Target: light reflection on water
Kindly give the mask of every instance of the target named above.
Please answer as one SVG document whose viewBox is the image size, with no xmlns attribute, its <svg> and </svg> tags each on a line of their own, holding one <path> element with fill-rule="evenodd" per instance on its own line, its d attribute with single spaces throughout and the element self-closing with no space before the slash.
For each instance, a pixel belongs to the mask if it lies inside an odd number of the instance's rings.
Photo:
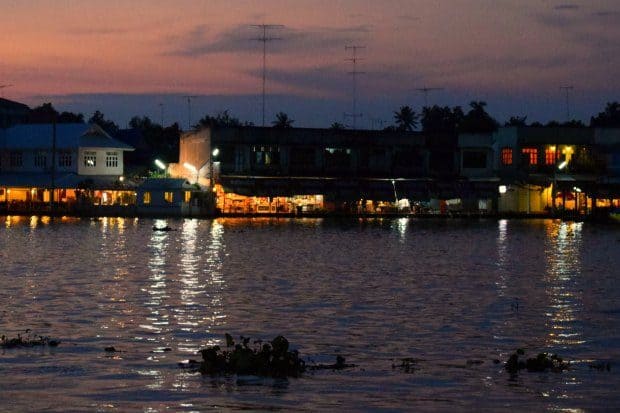
<svg viewBox="0 0 620 413">
<path fill-rule="evenodd" d="M 616 251 L 620 236 L 617 229 L 561 221 L 422 221 L 408 218 L 371 220 L 274 219 L 162 220 L 110 218 L 98 219 L 7 217 L 0 226 L 0 257 L 3 262 L 0 333 L 14 336 L 27 327 L 63 340 L 58 350 L 8 350 L 0 353 L 0 385 L 9 410 L 100 410 L 138 411 L 229 409 L 367 410 L 372 409 L 467 410 L 506 407 L 531 410 L 611 408 L 620 402 L 614 391 L 619 383 L 617 373 L 589 370 L 588 362 L 620 360 L 620 288 L 616 282 L 620 259 Z M 224 332 L 268 339 L 283 333 L 302 354 L 320 362 L 332 362 L 337 353 L 361 367 L 342 372 L 320 372 L 287 382 L 261 381 L 252 386 L 239 385 L 234 378 L 209 379 L 177 368 L 177 361 L 197 357 L 196 351 L 208 344 L 221 344 Z M 572 360 L 574 368 L 562 374 L 524 374 L 511 379 L 493 359 L 503 360 L 520 346 L 530 353 L 553 351 Z M 405 357 L 417 360 L 412 374 L 392 367 Z M 103 349 L 111 345 L 121 351 L 109 355 Z M 172 231 L 153 231 L 169 225 Z"/>
</svg>

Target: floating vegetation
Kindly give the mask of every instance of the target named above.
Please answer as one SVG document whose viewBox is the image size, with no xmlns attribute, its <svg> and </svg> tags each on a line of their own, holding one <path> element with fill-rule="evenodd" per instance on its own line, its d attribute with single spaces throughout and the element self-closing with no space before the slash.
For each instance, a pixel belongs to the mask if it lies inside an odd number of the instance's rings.
<svg viewBox="0 0 620 413">
<path fill-rule="evenodd" d="M 42 346 L 56 347 L 60 344 L 60 340 L 55 340 L 48 337 L 34 334 L 33 335 L 29 329 L 25 330 L 26 335 L 22 336 L 19 332 L 16 338 L 7 338 L 4 334 L 0 338 L 0 348 L 6 349 L 17 348 L 24 348 Z"/>
<path fill-rule="evenodd" d="M 277 336 L 270 342 L 264 342 L 256 339 L 250 347 L 250 338 L 241 336 L 240 343 L 236 343 L 230 334 L 226 334 L 226 349 L 222 349 L 218 346 L 212 346 L 198 351 L 202 356 L 202 361 L 191 360 L 178 364 L 182 367 L 199 371 L 205 375 L 217 375 L 226 374 L 249 375 L 278 378 L 298 377 L 307 370 L 321 370 L 325 369 L 338 370 L 355 366 L 347 363 L 344 357 L 338 356 L 335 364 L 320 364 L 307 367 L 305 361 L 300 358 L 298 351 L 289 349 L 289 342 L 284 336 Z"/>
<path fill-rule="evenodd" d="M 524 359 L 525 355 L 525 351 L 522 349 L 517 349 L 509 358 L 506 363 L 505 368 L 510 374 L 516 374 L 521 370 L 526 370 L 529 372 L 543 372 L 547 371 L 560 372 L 569 369 L 569 363 L 563 361 L 563 359 L 555 354 L 543 353 L 539 353 L 536 357 Z"/>
<path fill-rule="evenodd" d="M 157 231 L 164 232 L 173 231 L 173 228 L 169 227 L 171 226 L 167 226 L 161 227 L 153 226 L 152 229 L 153 231 Z"/>
<path fill-rule="evenodd" d="M 414 373 L 414 372 L 418 367 L 415 365 L 421 360 L 419 360 L 412 358 L 402 358 L 400 364 L 397 364 L 393 363 L 392 365 L 392 369 L 399 369 L 403 371 L 405 373 Z"/>
</svg>

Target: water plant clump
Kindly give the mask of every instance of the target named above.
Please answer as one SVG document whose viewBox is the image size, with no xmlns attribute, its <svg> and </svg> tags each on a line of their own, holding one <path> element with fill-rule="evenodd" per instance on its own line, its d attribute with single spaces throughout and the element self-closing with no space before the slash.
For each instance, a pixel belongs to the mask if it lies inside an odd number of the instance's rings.
<svg viewBox="0 0 620 413">
<path fill-rule="evenodd" d="M 0 348 L 6 349 L 17 348 L 23 348 L 41 346 L 57 347 L 61 341 L 52 339 L 50 337 L 32 334 L 28 328 L 25 332 L 27 334 L 23 336 L 18 333 L 17 337 L 13 338 L 9 338 L 4 335 L 0 336 Z"/>
<path fill-rule="evenodd" d="M 219 346 L 211 346 L 199 351 L 202 356 L 202 360 L 199 364 L 198 370 L 203 374 L 208 375 L 230 374 L 263 376 L 276 378 L 299 377 L 306 369 L 305 363 L 299 356 L 297 350 L 289 351 L 289 342 L 284 336 L 278 336 L 268 343 L 264 343 L 260 340 L 254 341 L 254 346 L 250 347 L 250 338 L 241 336 L 241 343 L 236 343 L 230 334 L 226 334 L 226 349 L 222 350 Z M 190 361 L 190 366 L 198 363 Z"/>
<path fill-rule="evenodd" d="M 522 349 L 517 349 L 509 358 L 506 363 L 505 368 L 510 374 L 516 374 L 521 370 L 526 370 L 529 372 L 543 372 L 547 371 L 560 372 L 569 369 L 569 364 L 556 354 L 544 353 L 539 353 L 536 357 L 524 359 L 525 355 L 525 351 Z"/>
</svg>

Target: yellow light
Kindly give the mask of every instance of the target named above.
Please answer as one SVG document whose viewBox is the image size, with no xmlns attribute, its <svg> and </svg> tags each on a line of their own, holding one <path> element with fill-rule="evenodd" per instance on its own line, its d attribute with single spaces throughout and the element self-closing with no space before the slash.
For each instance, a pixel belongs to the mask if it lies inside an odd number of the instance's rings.
<svg viewBox="0 0 620 413">
<path fill-rule="evenodd" d="M 551 151 L 555 151 L 556 150 L 556 146 L 554 145 L 550 145 L 548 149 Z"/>
</svg>

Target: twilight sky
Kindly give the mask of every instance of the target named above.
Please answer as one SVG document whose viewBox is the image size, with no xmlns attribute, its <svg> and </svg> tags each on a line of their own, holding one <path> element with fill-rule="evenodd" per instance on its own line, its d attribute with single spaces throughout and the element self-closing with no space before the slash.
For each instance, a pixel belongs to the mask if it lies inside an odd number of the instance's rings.
<svg viewBox="0 0 620 413">
<path fill-rule="evenodd" d="M 227 109 L 241 119 L 261 124 L 262 43 L 253 40 L 261 34 L 252 24 L 279 24 L 285 26 L 268 34 L 279 39 L 267 43 L 267 123 L 274 119 L 276 112 L 285 111 L 298 127 L 327 127 L 333 122 L 352 123 L 342 115 L 352 111 L 353 84 L 351 57 L 345 46 L 360 45 L 357 82 L 358 109 L 364 116 L 356 121 L 359 128 L 371 128 L 392 123 L 394 110 L 407 103 L 419 111 L 424 102 L 424 94 L 415 89 L 426 87 L 443 88 L 427 94 L 429 104 L 468 106 L 469 100 L 487 100 L 489 112 L 502 122 L 512 115 L 528 116 L 528 121 L 566 118 L 565 92 L 559 87 L 571 85 L 569 105 L 571 116 L 584 120 L 602 110 L 607 101 L 620 100 L 620 2 L 616 0 L 173 0 L 0 0 L 0 85 L 12 84 L 0 90 L 0 95 L 34 106 L 50 100 L 58 109 L 83 112 L 88 118 L 97 108 L 123 127 L 132 115 L 147 115 L 159 123 L 163 115 L 165 125 L 177 120 L 183 128 L 205 114 Z M 185 95 L 194 95 L 189 109 Z"/>
</svg>

